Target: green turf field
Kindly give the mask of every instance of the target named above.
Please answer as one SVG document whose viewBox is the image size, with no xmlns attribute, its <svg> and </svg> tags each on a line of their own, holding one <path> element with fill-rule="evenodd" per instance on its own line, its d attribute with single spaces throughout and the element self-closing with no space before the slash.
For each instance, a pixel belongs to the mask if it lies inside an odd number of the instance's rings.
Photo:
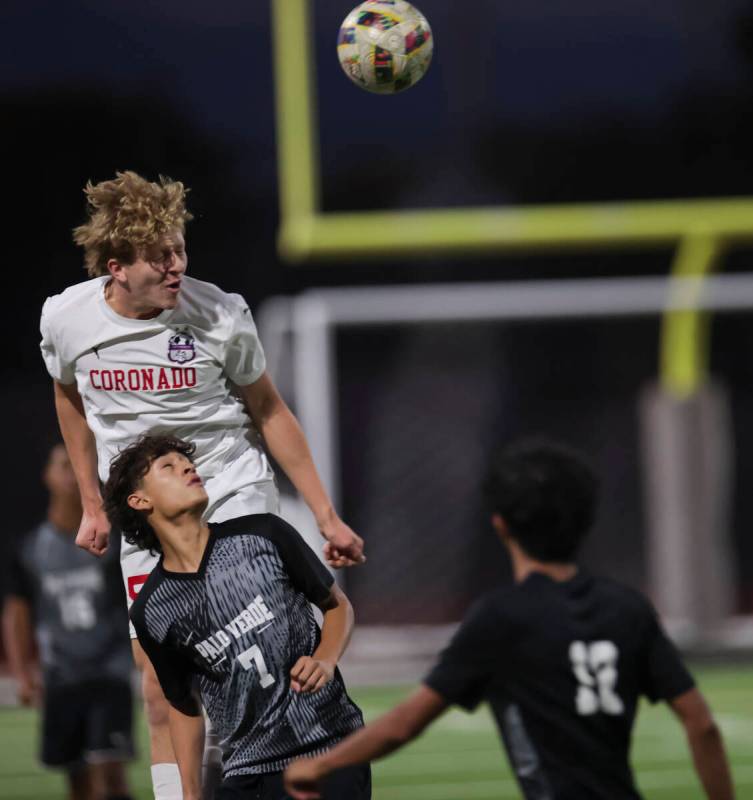
<svg viewBox="0 0 753 800">
<path fill-rule="evenodd" d="M 473 715 L 451 710 L 424 737 L 396 755 L 374 765 L 375 800 L 485 800 L 520 797 L 501 751 L 489 713 L 484 709 Z M 634 762 L 640 786 L 647 800 L 694 800 L 703 796 L 692 771 L 681 731 L 667 709 L 644 706 L 640 713 L 634 746 Z M 719 668 L 698 670 L 696 674 L 714 709 L 725 735 L 740 799 L 753 796 L 753 667 L 746 669 Z M 64 797 L 63 781 L 56 774 L 40 770 L 36 764 L 36 720 L 34 712 L 2 708 L 0 712 L 0 797 L 4 800 L 50 800 Z M 405 694 L 405 688 L 357 689 L 351 692 L 369 719 L 388 708 Z M 143 722 L 139 722 L 139 734 L 142 760 L 133 765 L 131 776 L 135 796 L 141 800 L 150 798 Z"/>
</svg>

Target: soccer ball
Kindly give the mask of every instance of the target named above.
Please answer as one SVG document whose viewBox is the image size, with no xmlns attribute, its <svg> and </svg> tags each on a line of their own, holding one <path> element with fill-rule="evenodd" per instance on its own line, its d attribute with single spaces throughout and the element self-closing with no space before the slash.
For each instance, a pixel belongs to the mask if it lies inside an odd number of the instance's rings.
<svg viewBox="0 0 753 800">
<path fill-rule="evenodd" d="M 338 39 L 338 57 L 345 73 L 357 85 L 371 92 L 382 94 L 395 94 L 417 83 L 427 71 L 431 61 L 433 50 L 433 36 L 426 18 L 411 4 L 402 0 L 368 0 L 355 8 L 345 19 L 340 29 Z"/>
</svg>

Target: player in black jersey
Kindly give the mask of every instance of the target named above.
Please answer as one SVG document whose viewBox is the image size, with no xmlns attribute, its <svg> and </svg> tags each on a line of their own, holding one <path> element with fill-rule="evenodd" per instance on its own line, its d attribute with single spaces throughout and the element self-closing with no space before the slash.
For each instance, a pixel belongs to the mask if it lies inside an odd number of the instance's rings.
<svg viewBox="0 0 753 800">
<path fill-rule="evenodd" d="M 592 523 L 597 490 L 594 475 L 575 453 L 554 445 L 531 443 L 502 451 L 493 464 L 487 483 L 493 526 L 511 555 L 515 585 L 491 591 L 473 607 L 421 687 L 392 711 L 321 756 L 294 762 L 285 772 L 286 788 L 296 800 L 319 798 L 320 781 L 333 771 L 384 756 L 412 740 L 451 704 L 471 709 L 484 699 L 490 704 L 523 795 L 529 800 L 639 800 L 628 760 L 630 738 L 639 697 L 667 701 L 685 728 L 698 775 L 710 800 L 732 800 L 734 794 L 721 736 L 704 699 L 661 626 L 651 605 L 639 594 L 619 584 L 587 573 L 573 562 L 577 549 Z"/>
<path fill-rule="evenodd" d="M 200 799 L 203 734 L 202 703 L 223 748 L 223 782 L 216 797 L 222 800 L 249 798 L 283 800 L 282 770 L 295 756 L 322 752 L 363 725 L 361 713 L 348 696 L 336 665 L 349 640 L 353 623 L 352 607 L 323 565 L 292 527 L 273 514 L 257 514 L 210 525 L 201 522 L 208 498 L 192 461 L 193 445 L 168 436 L 143 436 L 113 460 L 103 498 L 110 521 L 134 544 L 163 553 L 131 609 L 131 620 L 170 704 L 170 730 L 183 786 L 183 800 Z M 340 800 L 365 800 L 371 796 L 370 768 L 357 766 L 340 772 L 324 788 L 324 797 Z M 314 602 L 324 614 L 321 632 L 309 604 Z"/>
</svg>

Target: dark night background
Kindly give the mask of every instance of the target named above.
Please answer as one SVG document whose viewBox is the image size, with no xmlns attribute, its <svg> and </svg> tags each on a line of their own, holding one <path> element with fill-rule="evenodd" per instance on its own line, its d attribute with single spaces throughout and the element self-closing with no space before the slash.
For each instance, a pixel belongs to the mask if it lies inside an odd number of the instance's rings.
<svg viewBox="0 0 753 800">
<path fill-rule="evenodd" d="M 191 186 L 190 269 L 193 275 L 246 295 L 253 308 L 275 293 L 297 293 L 308 286 L 666 273 L 671 252 L 576 256 L 287 266 L 276 255 L 277 198 L 269 3 L 180 0 L 114 2 L 106 0 L 4 2 L 0 81 L 6 308 L 0 323 L 4 348 L 0 412 L 7 421 L 3 497 L 7 539 L 37 521 L 45 502 L 36 477 L 43 452 L 56 433 L 51 388 L 38 351 L 38 316 L 44 298 L 85 277 L 69 231 L 84 218 L 83 184 L 111 177 L 118 168 L 172 176 Z M 396 98 L 375 97 L 359 91 L 341 74 L 334 47 L 337 29 L 352 3 L 314 0 L 324 210 L 489 204 L 515 204 L 753 194 L 753 9 L 740 0 L 552 0 L 544 5 L 493 0 L 424 0 L 418 5 L 433 25 L 437 48 L 432 69 L 419 86 Z M 346 517 L 368 534 L 370 511 L 354 468 L 384 418 L 366 431 L 363 421 L 380 399 L 409 429 L 413 414 L 400 414 L 400 392 L 389 384 L 400 365 L 367 367 L 373 354 L 412 349 L 415 364 L 430 366 L 439 349 L 461 378 L 439 388 L 429 375 L 422 385 L 443 393 L 444 401 L 414 414 L 431 426 L 475 392 L 462 382 L 470 351 L 500 360 L 500 370 L 484 391 L 501 399 L 494 414 L 481 402 L 468 413 L 485 416 L 492 437 L 543 429 L 585 446 L 605 475 L 606 521 L 616 533 L 589 548 L 589 559 L 610 564 L 634 583 L 642 582 L 640 494 L 635 403 L 640 385 L 656 375 L 657 319 L 613 324 L 517 326 L 508 332 L 439 330 L 411 338 L 399 329 L 379 337 L 367 330 L 340 344 L 352 378 L 341 388 L 346 472 Z M 732 390 L 738 465 L 735 529 L 741 610 L 753 607 L 753 546 L 747 542 L 753 511 L 743 476 L 753 474 L 753 377 L 750 350 L 753 328 L 745 315 L 730 315 L 715 322 L 713 368 Z M 750 270 L 750 253 L 738 249 L 725 260 L 724 270 Z M 451 614 L 461 611 L 473 589 L 468 577 Z M 437 455 L 413 453 L 419 471 Z M 359 375 L 382 387 L 365 393 Z M 448 563 L 463 552 L 446 548 Z M 407 444 L 391 457 L 407 458 Z M 492 551 L 483 538 L 481 560 Z"/>
</svg>

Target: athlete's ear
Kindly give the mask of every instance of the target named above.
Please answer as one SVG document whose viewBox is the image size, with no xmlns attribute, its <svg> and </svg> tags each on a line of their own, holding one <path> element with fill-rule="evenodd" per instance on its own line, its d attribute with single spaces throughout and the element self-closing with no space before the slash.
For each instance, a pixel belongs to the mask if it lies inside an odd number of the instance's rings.
<svg viewBox="0 0 753 800">
<path fill-rule="evenodd" d="M 106 266 L 109 273 L 114 280 L 121 283 L 125 282 L 127 275 L 125 269 L 125 265 L 115 258 L 108 259 L 108 261 Z"/>
<path fill-rule="evenodd" d="M 149 511 L 152 509 L 153 505 L 150 499 L 141 492 L 134 492 L 128 496 L 127 501 L 128 505 L 133 509 L 139 511 Z"/>
</svg>

